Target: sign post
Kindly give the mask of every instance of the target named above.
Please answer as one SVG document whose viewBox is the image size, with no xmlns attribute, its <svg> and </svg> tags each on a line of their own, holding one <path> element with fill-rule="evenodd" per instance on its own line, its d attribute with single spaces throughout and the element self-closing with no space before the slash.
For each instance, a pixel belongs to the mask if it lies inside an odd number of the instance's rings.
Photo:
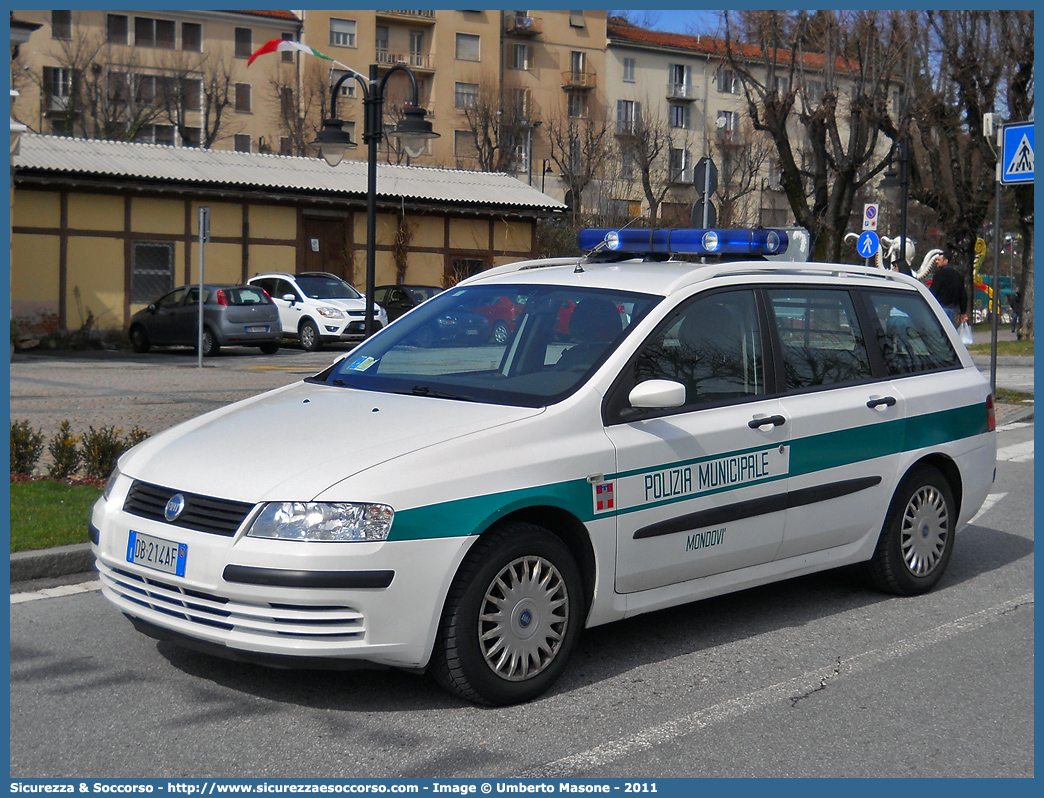
<svg viewBox="0 0 1044 798">
<path fill-rule="evenodd" d="M 204 245 L 210 238 L 210 206 L 199 206 L 198 211 L 198 236 L 199 258 L 198 310 L 197 356 L 199 369 L 203 367 L 203 341 L 204 319 Z"/>
</svg>

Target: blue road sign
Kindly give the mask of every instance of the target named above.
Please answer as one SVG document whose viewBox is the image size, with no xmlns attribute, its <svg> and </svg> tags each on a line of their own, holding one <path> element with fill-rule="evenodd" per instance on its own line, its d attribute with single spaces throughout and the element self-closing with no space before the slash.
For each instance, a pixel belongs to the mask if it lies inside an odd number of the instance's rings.
<svg viewBox="0 0 1044 798">
<path fill-rule="evenodd" d="M 878 234 L 872 231 L 866 231 L 859 235 L 856 248 L 859 257 L 869 258 L 874 257 L 878 250 L 880 245 Z"/>
<path fill-rule="evenodd" d="M 1003 145 L 1001 179 L 1002 184 L 1034 183 L 1034 125 L 1031 121 L 1027 123 L 1010 124 L 1003 127 Z"/>
</svg>

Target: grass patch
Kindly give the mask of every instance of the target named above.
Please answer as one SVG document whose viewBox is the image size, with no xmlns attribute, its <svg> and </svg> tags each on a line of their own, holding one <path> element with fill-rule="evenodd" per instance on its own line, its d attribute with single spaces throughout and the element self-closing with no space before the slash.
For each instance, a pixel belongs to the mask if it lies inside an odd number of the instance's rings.
<svg viewBox="0 0 1044 798">
<path fill-rule="evenodd" d="M 87 530 L 92 506 L 101 495 L 103 489 L 88 485 L 73 485 L 47 480 L 39 480 L 25 483 L 11 483 L 11 553 L 64 545 L 88 542 Z"/>
<path fill-rule="evenodd" d="M 1034 399 L 1034 394 L 1005 389 L 998 386 L 995 398 L 996 403 L 1015 404 L 1033 403 Z"/>
<path fill-rule="evenodd" d="M 998 356 L 1027 356 L 1032 357 L 1034 354 L 1034 343 L 1032 340 L 1026 341 L 1009 341 L 999 340 L 997 348 Z M 991 344 L 989 342 L 980 344 L 974 344 L 968 348 L 972 354 L 977 355 L 989 356 L 991 352 Z"/>
</svg>

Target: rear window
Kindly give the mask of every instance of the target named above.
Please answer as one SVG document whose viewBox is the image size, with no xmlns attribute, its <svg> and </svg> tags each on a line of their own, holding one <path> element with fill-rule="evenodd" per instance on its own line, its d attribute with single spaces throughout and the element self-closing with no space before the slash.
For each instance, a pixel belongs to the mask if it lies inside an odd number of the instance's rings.
<svg viewBox="0 0 1044 798">
<path fill-rule="evenodd" d="M 260 287 L 256 286 L 241 286 L 243 287 L 229 288 L 222 289 L 226 295 L 229 305 L 242 306 L 272 304 L 270 299 L 266 292 Z"/>
<path fill-rule="evenodd" d="M 879 323 L 878 336 L 883 357 L 890 376 L 898 376 L 960 366 L 959 357 L 946 335 L 938 318 L 920 294 L 904 292 L 891 291 L 887 292 L 868 292 L 875 316 Z"/>
</svg>

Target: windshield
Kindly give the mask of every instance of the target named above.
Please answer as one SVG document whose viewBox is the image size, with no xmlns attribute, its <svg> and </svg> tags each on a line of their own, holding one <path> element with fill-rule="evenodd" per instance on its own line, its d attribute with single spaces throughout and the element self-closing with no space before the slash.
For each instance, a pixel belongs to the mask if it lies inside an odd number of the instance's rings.
<svg viewBox="0 0 1044 798">
<path fill-rule="evenodd" d="M 354 287 L 340 279 L 332 276 L 307 276 L 299 275 L 296 280 L 302 291 L 309 297 L 315 299 L 358 299 L 362 296 Z"/>
<path fill-rule="evenodd" d="M 369 390 L 523 406 L 541 407 L 561 400 L 578 388 L 662 297 L 609 290 L 546 285 L 498 286 L 478 285 L 447 289 L 375 336 L 315 379 L 327 383 Z"/>
</svg>

